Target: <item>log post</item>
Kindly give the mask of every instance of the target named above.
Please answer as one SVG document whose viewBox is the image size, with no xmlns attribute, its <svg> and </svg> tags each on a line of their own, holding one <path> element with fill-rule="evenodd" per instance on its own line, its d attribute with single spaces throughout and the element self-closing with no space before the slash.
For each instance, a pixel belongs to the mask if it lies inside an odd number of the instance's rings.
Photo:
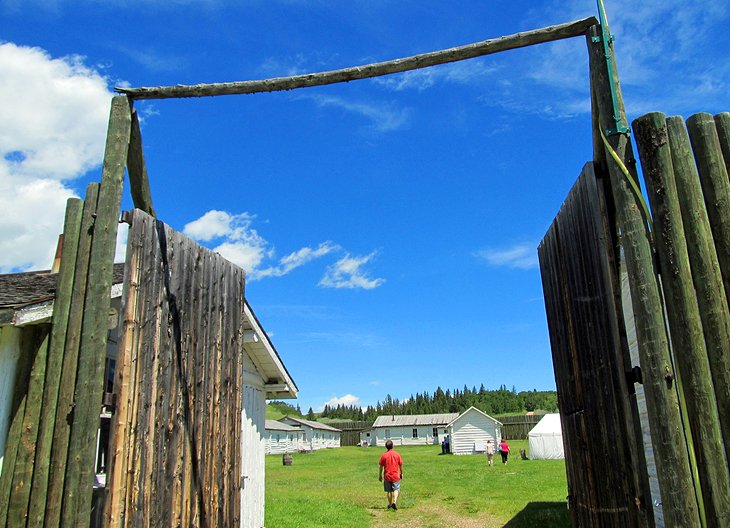
<svg viewBox="0 0 730 528">
<path fill-rule="evenodd" d="M 715 243 L 726 295 L 730 292 L 730 182 L 721 150 L 720 141 L 713 117 L 707 113 L 699 113 L 690 117 L 687 121 L 690 138 L 696 161 Z"/>
<path fill-rule="evenodd" d="M 714 119 L 717 130 L 721 148 L 723 155 L 727 172 L 730 174 L 730 112 L 725 112 L 714 115 Z"/>
<path fill-rule="evenodd" d="M 51 451 L 54 427 L 69 316 L 81 222 L 83 203 L 79 198 L 72 198 L 67 201 L 66 213 L 63 234 L 63 246 L 59 273 L 53 308 L 52 324 L 42 408 L 35 463 L 27 524 L 28 528 L 42 528 L 45 515 L 45 507 L 48 489 Z"/>
<path fill-rule="evenodd" d="M 730 483 L 717 407 L 697 299 L 693 282 L 674 172 L 665 116 L 660 113 L 650 113 L 634 121 L 632 126 L 636 139 L 653 214 L 653 230 L 658 254 L 674 356 L 681 378 L 694 450 L 696 454 L 700 486 L 708 527 L 730 526 Z"/>
<path fill-rule="evenodd" d="M 700 521 L 682 428 L 678 398 L 674 385 L 674 375 L 663 314 L 663 305 L 654 268 L 653 255 L 647 227 L 641 211 L 640 197 L 634 192 L 628 178 L 634 178 L 638 183 L 633 152 L 628 134 L 616 133 L 607 138 L 606 156 L 610 183 L 616 207 L 616 219 L 626 263 L 636 324 L 637 338 L 658 477 L 662 494 L 665 519 L 670 526 L 700 526 Z M 599 28 L 593 26 L 587 34 L 592 86 L 596 93 L 601 130 L 609 130 L 614 126 L 614 117 L 620 117 L 625 123 L 625 112 L 618 79 L 609 76 L 608 61 L 613 64 L 612 71 L 616 71 L 613 54 L 607 57 L 603 49 Z M 631 170 L 627 178 L 613 155 Z"/>
<path fill-rule="evenodd" d="M 8 511 L 7 528 L 25 528 L 27 519 L 38 432 L 42 398 L 46 374 L 47 357 L 50 328 L 49 324 L 34 325 L 22 331 L 27 334 L 33 357 L 33 366 L 31 371 L 22 423 L 22 429 L 18 447 Z"/>
<path fill-rule="evenodd" d="M 91 233 L 96 212 L 98 193 L 98 183 L 90 183 L 87 188 L 82 215 L 79 239 L 74 268 L 74 278 L 64 350 L 51 452 L 49 477 L 44 524 L 45 528 L 54 528 L 60 526 L 60 520 L 71 423 L 73 416 L 73 396 L 78 365 L 78 355 L 83 312 L 83 301 L 87 285 L 89 256 L 91 244 Z"/>
<path fill-rule="evenodd" d="M 83 308 L 83 318 L 76 385 L 74 399 L 74 418 L 69 441 L 69 452 L 64 485 L 64 498 L 62 510 L 62 525 L 67 526 L 77 526 L 88 521 L 90 516 L 92 493 L 90 486 L 94 479 L 95 470 L 94 463 L 96 439 L 103 393 L 103 375 L 105 363 L 111 288 L 117 229 L 120 215 L 122 190 L 130 138 L 131 114 L 128 98 L 116 95 L 112 101 L 99 196 L 93 230 L 87 285 Z"/>
<path fill-rule="evenodd" d="M 143 146 L 138 115 L 136 110 L 132 110 L 131 119 L 131 125 L 130 142 L 127 160 L 128 172 L 130 184 L 130 190 L 135 208 L 142 210 L 154 217 L 156 216 L 152 203 L 149 181 L 143 150 Z"/>
<path fill-rule="evenodd" d="M 724 288 L 720 268 L 694 157 L 685 123 L 681 117 L 670 117 L 667 121 L 674 171 L 682 213 L 694 285 L 697 292 L 698 303 L 710 365 L 715 395 L 718 405 L 720 424 L 725 446 L 725 453 L 730 463 L 730 403 L 730 361 L 727 350 L 730 339 L 730 310 Z"/>
</svg>

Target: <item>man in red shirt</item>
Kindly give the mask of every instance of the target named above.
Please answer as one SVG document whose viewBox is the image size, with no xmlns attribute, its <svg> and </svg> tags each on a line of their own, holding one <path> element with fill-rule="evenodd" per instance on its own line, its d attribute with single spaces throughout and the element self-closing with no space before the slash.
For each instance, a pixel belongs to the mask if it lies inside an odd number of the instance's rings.
<svg viewBox="0 0 730 528">
<path fill-rule="evenodd" d="M 389 509 L 397 510 L 397 501 L 400 489 L 400 482 L 403 476 L 402 470 L 403 460 L 399 453 L 393 450 L 393 442 L 389 439 L 386 443 L 386 451 L 381 457 L 379 463 L 379 481 L 384 482 L 384 489 L 387 494 Z"/>
</svg>

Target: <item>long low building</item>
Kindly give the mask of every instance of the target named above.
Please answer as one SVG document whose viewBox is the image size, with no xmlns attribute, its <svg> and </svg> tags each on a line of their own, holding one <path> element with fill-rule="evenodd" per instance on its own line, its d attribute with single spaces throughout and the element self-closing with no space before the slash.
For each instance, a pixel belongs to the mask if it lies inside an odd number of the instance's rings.
<svg viewBox="0 0 730 528">
<path fill-rule="evenodd" d="M 302 436 L 301 445 L 303 450 L 317 450 L 325 448 L 336 448 L 340 447 L 340 439 L 341 431 L 333 427 L 318 422 L 296 417 L 287 416 L 278 420 L 283 423 L 302 430 Z"/>
<path fill-rule="evenodd" d="M 361 436 L 361 440 L 373 446 L 384 446 L 387 440 L 392 440 L 395 445 L 439 445 L 447 434 L 447 426 L 458 417 L 459 413 L 445 413 L 443 414 L 409 415 L 390 415 L 380 416 L 375 420 L 371 431 L 364 432 Z"/>
<path fill-rule="evenodd" d="M 264 441 L 266 454 L 281 454 L 297 452 L 303 449 L 303 431 L 299 428 L 287 424 L 279 421 L 266 419 L 265 422 L 265 432 Z"/>
</svg>

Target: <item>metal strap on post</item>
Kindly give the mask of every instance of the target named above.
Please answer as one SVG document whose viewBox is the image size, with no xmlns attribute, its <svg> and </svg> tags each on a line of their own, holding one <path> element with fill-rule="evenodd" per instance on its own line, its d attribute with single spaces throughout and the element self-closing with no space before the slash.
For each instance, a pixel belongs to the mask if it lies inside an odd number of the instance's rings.
<svg viewBox="0 0 730 528">
<path fill-rule="evenodd" d="M 622 119 L 618 106 L 615 85 L 615 73 L 613 68 L 610 44 L 615 39 L 612 34 L 607 33 L 607 25 L 605 7 L 602 0 L 597 0 L 601 32 L 601 36 L 592 37 L 592 42 L 597 43 L 602 42 L 610 81 L 610 90 L 613 110 L 612 119 L 614 126 L 609 128 L 605 131 L 605 136 L 610 136 L 618 134 L 629 134 L 630 130 L 626 123 Z"/>
</svg>

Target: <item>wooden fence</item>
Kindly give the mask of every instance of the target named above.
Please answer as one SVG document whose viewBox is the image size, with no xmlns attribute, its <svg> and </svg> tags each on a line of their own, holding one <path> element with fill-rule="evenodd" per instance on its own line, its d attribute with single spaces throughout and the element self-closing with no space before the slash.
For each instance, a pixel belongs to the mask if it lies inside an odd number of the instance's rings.
<svg viewBox="0 0 730 528">
<path fill-rule="evenodd" d="M 565 447 L 570 511 L 574 526 L 647 526 L 653 523 L 650 496 L 641 440 L 637 430 L 638 414 L 633 398 L 633 387 L 627 381 L 626 343 L 623 337 L 617 302 L 619 291 L 616 279 L 612 232 L 605 195 L 604 180 L 597 179 L 593 164 L 587 164 L 538 249 L 541 268 Z"/>
<path fill-rule="evenodd" d="M 344 421 L 342 422 L 331 422 L 326 424 L 341 430 L 341 446 L 354 446 L 360 444 L 360 433 L 371 429 L 374 422 L 372 421 Z"/>
<path fill-rule="evenodd" d="M 69 199 L 65 220 L 62 259 L 54 305 L 52 327 L 36 345 L 29 345 L 28 364 L 16 383 L 16 399 L 0 484 L 0 526 L 57 527 L 87 526 L 91 515 L 92 489 L 95 473 L 96 440 L 102 400 L 108 318 L 119 207 L 131 129 L 130 107 L 126 98 L 116 97 L 112 105 L 101 184 L 93 183 L 88 186 L 85 201 Z"/>
<path fill-rule="evenodd" d="M 527 438 L 529 432 L 540 420 L 544 416 L 541 414 L 536 414 L 532 415 L 523 415 L 503 416 L 498 419 L 503 425 L 501 432 L 503 437 L 508 440 L 523 440 Z"/>
<path fill-rule="evenodd" d="M 116 383 L 117 409 L 113 420 L 107 513 L 112 527 L 131 526 L 235 526 L 239 524 L 241 501 L 242 362 L 244 315 L 244 278 L 242 269 L 137 209 L 131 218 L 122 313 L 123 334 L 119 345 Z"/>
</svg>

